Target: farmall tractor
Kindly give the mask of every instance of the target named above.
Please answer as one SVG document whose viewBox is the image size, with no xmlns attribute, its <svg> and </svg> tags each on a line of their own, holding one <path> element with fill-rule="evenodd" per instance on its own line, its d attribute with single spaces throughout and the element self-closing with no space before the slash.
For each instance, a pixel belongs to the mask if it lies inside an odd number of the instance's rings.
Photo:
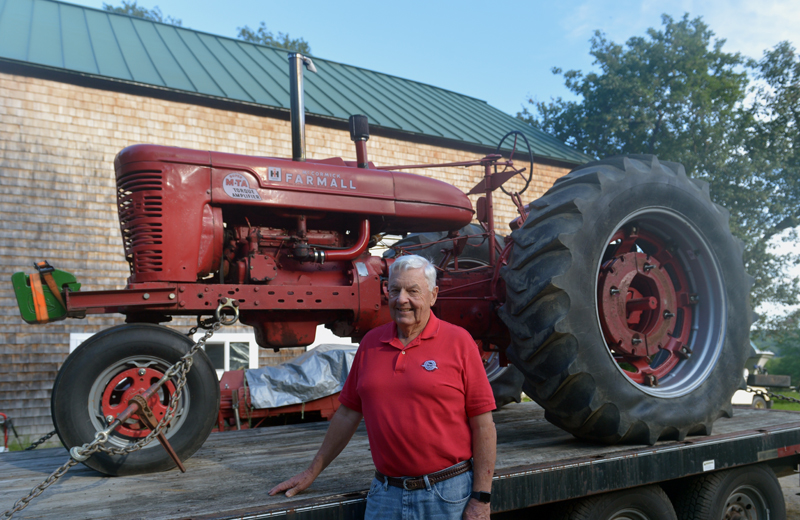
<svg viewBox="0 0 800 520">
<path fill-rule="evenodd" d="M 503 239 L 494 230 L 493 197 L 506 180 L 521 172 L 508 152 L 461 164 L 484 168 L 484 178 L 471 192 L 483 194 L 475 209 L 463 191 L 441 181 L 374 165 L 367 159 L 367 124 L 362 115 L 350 119 L 358 161 L 305 158 L 302 69 L 311 60 L 295 53 L 289 56 L 292 98 L 293 159 L 254 157 L 148 145 L 126 147 L 115 158 L 119 220 L 130 276 L 123 290 L 83 291 L 72 276 L 44 265 L 39 276 L 15 275 L 21 311 L 32 322 L 102 313 L 123 313 L 127 323 L 98 333 L 73 352 L 60 369 L 52 392 L 52 416 L 60 439 L 69 448 L 86 444 L 106 429 L 111 450 L 93 454 L 84 464 L 110 475 L 168 470 L 200 448 L 214 426 L 221 396 L 214 368 L 202 349 L 196 352 L 183 389 L 168 369 L 194 345 L 189 338 L 162 325 L 174 316 L 215 316 L 252 326 L 260 347 L 275 349 L 312 344 L 318 324 L 357 342 L 370 329 L 390 320 L 385 289 L 392 256 L 418 252 L 436 261 L 440 291 L 434 313 L 470 331 L 494 371 L 507 360 L 519 371 L 523 391 L 543 407 L 547 420 L 578 437 L 605 443 L 648 443 L 710 432 L 715 419 L 731 414 L 730 397 L 738 387 L 748 351 L 750 278 L 743 269 L 741 243 L 730 235 L 727 211 L 711 202 L 706 184 L 689 178 L 681 165 L 646 156 L 617 157 L 585 164 L 560 179 L 541 198 L 525 205 L 512 193 L 521 215 L 510 223 L 511 235 Z M 160 437 L 166 450 L 153 443 L 128 453 L 124 448 L 149 435 L 155 421 L 164 420 L 171 398 L 176 409 Z M 371 256 L 367 249 L 387 233 L 405 235 L 388 256 Z"/>
</svg>

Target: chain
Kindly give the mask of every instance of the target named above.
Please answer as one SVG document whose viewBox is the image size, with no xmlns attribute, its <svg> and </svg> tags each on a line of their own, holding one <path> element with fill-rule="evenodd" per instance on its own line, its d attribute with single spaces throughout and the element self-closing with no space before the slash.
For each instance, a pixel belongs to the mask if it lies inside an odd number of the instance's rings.
<svg viewBox="0 0 800 520">
<path fill-rule="evenodd" d="M 767 396 L 771 398 L 788 401 L 800 404 L 800 399 L 794 398 L 780 394 L 775 393 L 768 390 L 766 392 L 761 390 L 754 389 L 748 386 L 746 390 L 751 393 L 753 393 L 757 396 Z"/>
<path fill-rule="evenodd" d="M 187 334 L 186 333 L 187 337 L 192 337 L 199 329 L 203 329 L 207 330 L 211 329 L 218 320 L 215 316 L 204 320 L 201 316 L 197 316 L 197 325 L 191 328 Z"/>
<path fill-rule="evenodd" d="M 203 337 L 199 339 L 181 359 L 166 370 L 162 382 L 176 377 L 175 391 L 171 397 L 166 413 L 148 436 L 128 446 L 117 448 L 109 448 L 105 446 L 110 434 L 119 425 L 119 421 L 115 419 L 107 429 L 97 433 L 94 440 L 81 446 L 76 446 L 70 449 L 70 459 L 58 469 L 52 473 L 40 484 L 32 489 L 28 495 L 17 501 L 11 509 L 4 512 L 0 519 L 9 519 L 17 512 L 23 509 L 50 486 L 56 482 L 72 467 L 78 463 L 86 460 L 99 450 L 112 455 L 122 455 L 138 451 L 146 445 L 161 432 L 171 420 L 176 410 L 186 382 L 186 375 L 192 366 L 194 354 L 224 325 L 232 325 L 238 318 L 238 310 L 230 300 L 221 302 L 215 314 L 215 320 Z M 225 306 L 234 309 L 234 318 L 222 318 L 221 311 Z M 32 445 L 31 449 L 45 441 L 55 433 L 55 430 Z M 209 323 L 198 320 L 198 325 L 202 326 Z"/>
<path fill-rule="evenodd" d="M 24 451 L 30 451 L 36 448 L 45 442 L 57 433 L 57 431 L 53 430 L 40 438 L 40 439 L 34 442 L 29 446 L 24 449 Z"/>
<path fill-rule="evenodd" d="M 17 512 L 25 508 L 32 500 L 40 495 L 48 487 L 55 482 L 62 476 L 73 466 L 79 463 L 75 460 L 71 458 L 68 461 L 55 471 L 48 476 L 43 482 L 31 490 L 28 495 L 18 500 L 11 509 L 4 512 L 1 518 L 5 519 L 9 519 Z"/>
</svg>

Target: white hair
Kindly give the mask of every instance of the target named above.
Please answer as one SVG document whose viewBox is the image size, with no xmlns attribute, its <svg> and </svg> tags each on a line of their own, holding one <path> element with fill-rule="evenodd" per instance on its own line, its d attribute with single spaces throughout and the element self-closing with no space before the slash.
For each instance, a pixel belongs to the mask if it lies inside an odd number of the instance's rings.
<svg viewBox="0 0 800 520">
<path fill-rule="evenodd" d="M 395 259 L 394 263 L 389 267 L 389 277 L 391 278 L 394 274 L 414 269 L 424 269 L 422 270 L 431 292 L 436 286 L 436 270 L 432 263 L 427 259 L 418 255 L 404 255 Z"/>
</svg>

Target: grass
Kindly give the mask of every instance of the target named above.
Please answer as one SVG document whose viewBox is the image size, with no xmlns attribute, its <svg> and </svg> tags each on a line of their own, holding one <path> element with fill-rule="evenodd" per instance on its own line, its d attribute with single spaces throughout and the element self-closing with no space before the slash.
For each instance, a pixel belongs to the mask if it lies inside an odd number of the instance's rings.
<svg viewBox="0 0 800 520">
<path fill-rule="evenodd" d="M 781 410 L 800 411 L 800 403 L 796 403 L 776 398 L 772 398 L 772 409 Z M 772 392 L 796 399 L 800 399 L 800 394 L 796 391 L 791 391 L 784 389 L 773 389 Z"/>
</svg>

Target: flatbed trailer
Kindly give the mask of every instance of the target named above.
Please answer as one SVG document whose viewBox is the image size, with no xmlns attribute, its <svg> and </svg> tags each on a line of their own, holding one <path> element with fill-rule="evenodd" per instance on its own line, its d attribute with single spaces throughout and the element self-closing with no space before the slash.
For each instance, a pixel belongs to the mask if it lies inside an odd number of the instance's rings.
<svg viewBox="0 0 800 520">
<path fill-rule="evenodd" d="M 23 519 L 58 518 L 63 520 L 112 518 L 165 520 L 170 519 L 274 519 L 301 520 L 362 518 L 369 486 L 374 470 L 363 423 L 346 449 L 306 492 L 290 499 L 282 495 L 271 497 L 266 492 L 275 484 L 305 468 L 319 447 L 329 423 L 321 422 L 215 433 L 186 464 L 187 474 L 173 471 L 127 477 L 106 477 L 79 464 L 13 518 Z M 683 441 L 662 441 L 653 446 L 605 445 L 581 441 L 544 420 L 544 411 L 534 403 L 510 404 L 494 414 L 498 435 L 497 465 L 492 490 L 493 519 L 514 518 L 514 511 L 552 503 L 653 484 L 680 490 L 688 480 L 705 473 L 756 464 L 769 465 L 779 477 L 792 474 L 800 461 L 800 412 L 737 409 L 734 418 L 717 420 L 713 435 L 688 437 Z M 54 448 L 0 455 L 0 511 L 5 510 L 69 458 L 65 449 Z"/>
</svg>

